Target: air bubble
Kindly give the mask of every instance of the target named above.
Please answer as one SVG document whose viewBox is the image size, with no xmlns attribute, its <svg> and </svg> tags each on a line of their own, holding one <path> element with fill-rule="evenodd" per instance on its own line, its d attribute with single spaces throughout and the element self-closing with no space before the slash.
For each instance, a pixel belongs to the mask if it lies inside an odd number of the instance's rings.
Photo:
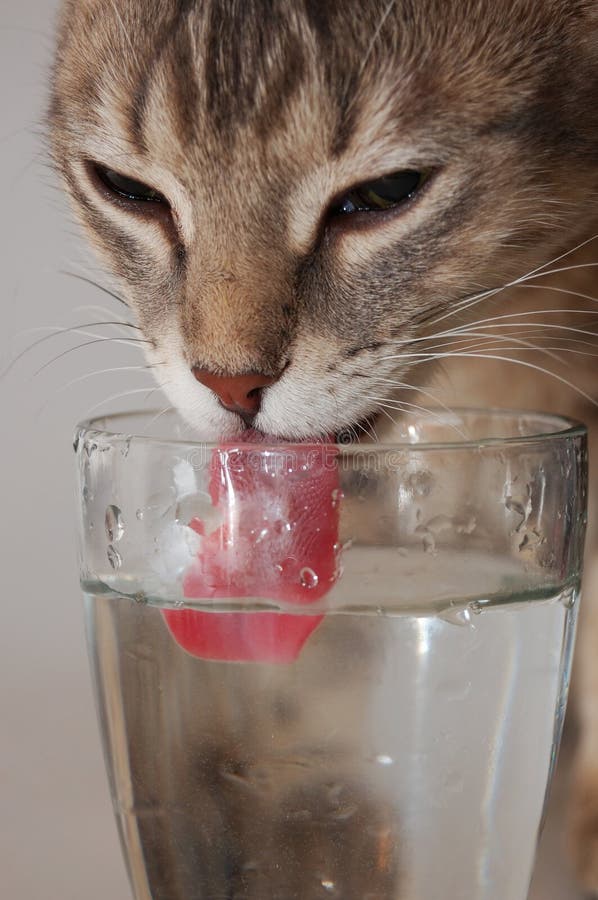
<svg viewBox="0 0 598 900">
<path fill-rule="evenodd" d="M 144 517 L 144 511 L 142 508 L 138 508 L 135 513 L 137 520 L 142 521 Z"/>
<path fill-rule="evenodd" d="M 120 554 L 114 547 L 111 543 L 107 549 L 107 554 L 108 560 L 111 566 L 114 570 L 118 570 L 122 564 L 122 558 Z"/>
<path fill-rule="evenodd" d="M 303 567 L 300 571 L 299 576 L 301 585 L 308 590 L 314 589 L 318 584 L 319 580 L 318 576 L 314 570 L 308 567 Z"/>
<path fill-rule="evenodd" d="M 105 519 L 105 524 L 106 532 L 109 542 L 114 543 L 120 541 L 123 536 L 125 529 L 121 511 L 116 505 L 109 505 L 106 510 Z"/>
</svg>

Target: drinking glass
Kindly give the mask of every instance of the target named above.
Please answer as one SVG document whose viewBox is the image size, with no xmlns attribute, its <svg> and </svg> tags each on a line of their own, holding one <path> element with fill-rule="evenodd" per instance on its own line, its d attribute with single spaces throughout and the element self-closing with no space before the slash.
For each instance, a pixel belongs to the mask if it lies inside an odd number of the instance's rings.
<svg viewBox="0 0 598 900">
<path fill-rule="evenodd" d="M 403 419 L 397 444 L 280 444 L 251 434 L 212 445 L 194 443 L 176 415 L 123 414 L 84 423 L 77 432 L 81 574 L 92 675 L 111 794 L 135 900 L 523 900 L 527 896 L 542 813 L 562 729 L 577 614 L 585 521 L 587 468 L 585 428 L 561 418 L 532 412 L 431 410 Z"/>
</svg>

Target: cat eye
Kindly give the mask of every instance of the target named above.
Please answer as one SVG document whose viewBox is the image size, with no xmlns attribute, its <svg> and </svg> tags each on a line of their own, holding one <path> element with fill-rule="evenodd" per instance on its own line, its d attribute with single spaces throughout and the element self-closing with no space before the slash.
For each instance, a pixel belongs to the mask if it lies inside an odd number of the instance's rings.
<svg viewBox="0 0 598 900">
<path fill-rule="evenodd" d="M 168 205 L 166 198 L 151 186 L 119 173 L 111 169 L 95 164 L 93 168 L 95 174 L 102 184 L 112 192 L 120 197 L 130 201 L 149 203 L 158 203 Z"/>
<path fill-rule="evenodd" d="M 372 212 L 388 210 L 406 202 L 413 198 L 426 179 L 424 173 L 411 170 L 403 170 L 357 186 L 335 200 L 329 211 L 330 216 L 340 216 L 352 214 L 359 212 Z"/>
</svg>

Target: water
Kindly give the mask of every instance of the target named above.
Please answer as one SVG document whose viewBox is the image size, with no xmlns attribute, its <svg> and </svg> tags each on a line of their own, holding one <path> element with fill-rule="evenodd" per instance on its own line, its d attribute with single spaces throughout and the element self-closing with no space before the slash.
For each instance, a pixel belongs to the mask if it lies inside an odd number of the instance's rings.
<svg viewBox="0 0 598 900">
<path fill-rule="evenodd" d="M 546 597 L 509 597 L 510 603 L 470 604 L 459 614 L 421 609 L 418 615 L 378 612 L 328 615 L 309 638 L 296 662 L 284 664 L 205 662 L 182 651 L 167 629 L 160 608 L 107 592 L 104 585 L 86 593 L 87 630 L 112 795 L 136 900 L 522 900 L 526 900 L 547 781 L 554 759 L 554 741 L 560 732 L 577 603 L 572 589 Z"/>
</svg>

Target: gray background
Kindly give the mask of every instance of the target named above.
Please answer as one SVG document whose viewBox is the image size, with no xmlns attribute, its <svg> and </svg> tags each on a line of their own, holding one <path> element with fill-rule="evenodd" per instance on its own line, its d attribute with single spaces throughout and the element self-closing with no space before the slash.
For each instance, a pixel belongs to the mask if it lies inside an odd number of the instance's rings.
<svg viewBox="0 0 598 900">
<path fill-rule="evenodd" d="M 117 400 L 96 406 L 119 392 L 134 390 L 129 403 L 160 402 L 140 391 L 152 389 L 147 375 L 132 370 L 86 377 L 66 388 L 69 381 L 103 368 L 141 365 L 137 350 L 106 341 L 59 355 L 89 338 L 68 333 L 51 338 L 30 352 L 0 381 L 0 560 L 3 590 L 0 629 L 0 880 L 2 896 L 17 900 L 127 900 L 129 893 L 117 842 L 99 746 L 85 654 L 73 535 L 73 463 L 70 438 L 75 422 L 95 409 L 113 408 Z M 2 196 L 0 259 L 3 278 L 0 311 L 0 372 L 19 351 L 50 332 L 27 332 L 42 326 L 70 327 L 120 315 L 119 305 L 89 287 L 63 275 L 61 270 L 98 275 L 81 245 L 49 167 L 41 135 L 56 3 L 48 0 L 0 0 L 0 149 Z M 562 794 L 566 789 L 564 776 L 557 784 L 533 893 L 534 900 L 576 900 L 560 848 Z M 118 337 L 114 327 L 96 327 L 97 335 Z M 91 303 L 108 307 L 105 311 L 77 308 Z"/>
</svg>

